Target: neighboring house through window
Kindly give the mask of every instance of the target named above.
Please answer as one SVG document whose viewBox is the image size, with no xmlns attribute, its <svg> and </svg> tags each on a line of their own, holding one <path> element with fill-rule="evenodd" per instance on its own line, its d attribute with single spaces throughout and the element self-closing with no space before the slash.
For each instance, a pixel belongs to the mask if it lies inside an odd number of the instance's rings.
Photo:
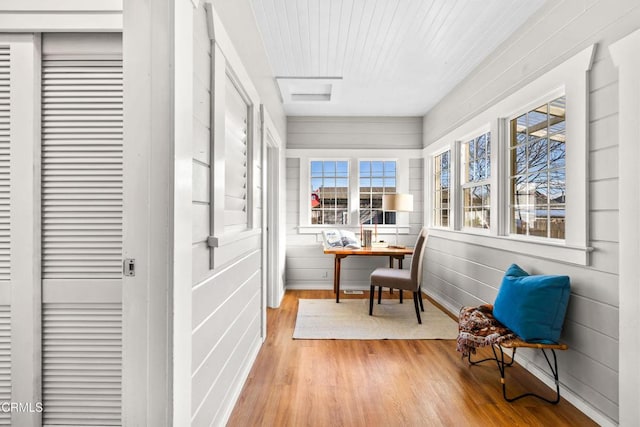
<svg viewBox="0 0 640 427">
<path fill-rule="evenodd" d="M 311 224 L 347 224 L 349 211 L 349 161 L 344 161 L 312 160 L 310 164 L 311 204 Z"/>
<path fill-rule="evenodd" d="M 386 212 L 382 210 L 382 199 L 384 194 L 389 194 L 396 193 L 396 161 L 366 160 L 359 161 L 359 216 L 361 224 L 396 224 L 396 212 Z"/>
</svg>

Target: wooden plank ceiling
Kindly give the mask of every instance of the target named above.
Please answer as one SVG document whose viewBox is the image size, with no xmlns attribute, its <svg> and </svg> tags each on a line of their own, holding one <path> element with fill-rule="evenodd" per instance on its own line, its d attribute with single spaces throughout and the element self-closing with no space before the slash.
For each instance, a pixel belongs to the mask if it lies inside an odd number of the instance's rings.
<svg viewBox="0 0 640 427">
<path fill-rule="evenodd" d="M 504 41 L 517 33 L 517 29 L 543 4 L 542 0 L 251 0 L 252 5 L 274 75 L 279 77 L 298 78 L 338 77 L 342 79 L 330 101 L 306 100 L 284 103 L 287 115 L 423 115 Z M 314 93 L 314 88 L 310 87 L 309 93 Z"/>
</svg>

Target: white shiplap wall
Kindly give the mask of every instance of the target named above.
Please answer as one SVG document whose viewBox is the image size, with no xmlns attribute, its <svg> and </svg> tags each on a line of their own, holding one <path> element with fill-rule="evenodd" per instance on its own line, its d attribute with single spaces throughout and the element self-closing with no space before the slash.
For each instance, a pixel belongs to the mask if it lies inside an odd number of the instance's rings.
<svg viewBox="0 0 640 427">
<path fill-rule="evenodd" d="M 427 291 L 452 309 L 460 306 L 494 301 L 505 268 L 511 263 L 517 263 L 528 271 L 547 274 L 566 274 L 571 277 L 572 293 L 562 337 L 571 349 L 559 355 L 561 381 L 566 393 L 575 396 L 573 402 L 601 423 L 617 422 L 618 415 L 618 236 L 625 228 L 618 221 L 618 176 L 617 166 L 618 148 L 617 108 L 618 94 L 617 71 L 613 65 L 607 46 L 640 26 L 640 5 L 633 1 L 610 2 L 594 0 L 587 5 L 564 1 L 546 4 L 540 15 L 519 30 L 516 36 L 503 45 L 424 118 L 424 129 L 427 146 L 513 91 L 516 86 L 529 81 L 592 43 L 598 44 L 590 77 L 589 108 L 589 245 L 594 248 L 589 266 L 584 267 L 528 257 L 520 254 L 438 238 L 430 239 L 426 255 L 425 284 Z M 533 359 L 533 366 L 544 368 L 545 361 L 532 353 L 524 353 L 525 357 Z"/>
<path fill-rule="evenodd" d="M 381 149 L 396 148 L 395 141 L 399 141 L 397 156 L 402 156 L 402 149 L 416 148 L 421 146 L 421 118 L 411 117 L 392 117 L 376 118 L 370 117 L 312 118 L 288 117 L 287 148 L 312 149 L 324 148 L 321 155 L 331 157 L 341 157 L 341 149 Z M 320 234 L 302 234 L 298 232 L 300 212 L 300 162 L 305 160 L 288 156 L 286 164 L 286 233 L 287 237 L 286 258 L 286 286 L 290 288 L 313 289 L 333 289 L 333 257 L 323 254 Z M 423 161 L 418 158 L 409 158 L 409 192 L 414 195 L 414 212 L 409 213 L 410 233 L 399 237 L 399 243 L 412 246 L 422 226 L 423 184 Z M 388 260 L 383 257 L 351 257 L 342 262 L 341 277 L 341 289 L 369 288 L 369 275 L 374 268 L 388 265 Z M 380 235 L 386 240 L 392 240 L 396 237 L 393 231 L 388 235 Z M 373 151 L 363 151 L 363 156 L 370 156 Z M 406 259 L 403 266 L 408 269 L 410 262 Z"/>
<path fill-rule="evenodd" d="M 261 232 L 246 234 L 242 238 L 230 239 L 215 248 L 207 247 L 207 237 L 213 234 L 210 224 L 210 209 L 217 209 L 210 199 L 210 177 L 214 170 L 213 148 L 210 139 L 212 124 L 211 104 L 216 94 L 211 83 L 211 65 L 212 51 L 207 24 L 207 13 L 202 3 L 199 8 L 194 10 L 194 110 L 193 175 L 192 260 L 193 282 L 192 295 L 191 426 L 223 425 L 230 413 L 262 340 L 261 333 L 261 287 L 262 269 Z M 258 146 L 254 151 L 248 150 L 247 156 L 253 156 L 253 161 L 249 162 L 255 190 L 249 194 L 259 194 L 262 188 L 260 159 L 262 152 Z M 257 203 L 253 203 L 247 217 L 260 220 L 263 208 Z M 257 145 L 261 139 L 256 135 L 253 140 Z M 239 81 L 241 85 L 252 84 L 246 81 Z M 212 258 L 209 251 L 214 251 Z"/>
<path fill-rule="evenodd" d="M 291 149 L 298 148 L 323 148 L 328 149 L 361 148 L 368 149 L 373 148 L 386 149 L 390 148 L 394 149 L 401 148 L 422 148 L 422 121 L 420 117 L 289 117 L 287 123 L 287 148 Z"/>
</svg>

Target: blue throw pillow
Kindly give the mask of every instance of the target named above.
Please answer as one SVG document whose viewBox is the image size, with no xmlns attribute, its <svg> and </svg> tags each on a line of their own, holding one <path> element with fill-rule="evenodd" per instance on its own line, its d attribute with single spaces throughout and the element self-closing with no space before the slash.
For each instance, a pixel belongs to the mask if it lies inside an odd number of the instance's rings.
<svg viewBox="0 0 640 427">
<path fill-rule="evenodd" d="M 494 304 L 493 314 L 496 319 L 511 330 L 525 341 L 543 343 L 558 343 L 565 315 L 570 293 L 570 281 L 568 276 L 540 275 L 531 275 L 513 263 L 507 270 L 504 277 Z"/>
</svg>

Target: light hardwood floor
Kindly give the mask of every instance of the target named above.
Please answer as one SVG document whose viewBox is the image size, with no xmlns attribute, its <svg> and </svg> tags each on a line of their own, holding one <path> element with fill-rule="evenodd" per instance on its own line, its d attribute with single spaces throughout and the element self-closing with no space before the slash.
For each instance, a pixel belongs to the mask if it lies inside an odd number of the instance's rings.
<svg viewBox="0 0 640 427">
<path fill-rule="evenodd" d="M 470 367 L 455 350 L 455 340 L 292 340 L 299 298 L 335 298 L 332 291 L 287 291 L 281 307 L 268 311 L 268 337 L 260 352 L 227 426 L 475 426 L 584 426 L 597 425 L 564 399 L 556 406 L 531 398 L 525 398 L 513 403 L 504 402 L 502 396 L 498 370 L 494 363 Z M 510 394 L 532 391 L 538 393 L 551 393 L 550 389 L 518 365 L 506 370 Z M 368 298 L 368 292 L 360 296 L 345 295 L 344 298 Z M 397 298 L 397 290 L 393 295 L 385 294 L 386 298 Z M 412 300 L 405 298 L 405 305 Z M 411 303 L 407 309 L 414 310 Z"/>
</svg>

